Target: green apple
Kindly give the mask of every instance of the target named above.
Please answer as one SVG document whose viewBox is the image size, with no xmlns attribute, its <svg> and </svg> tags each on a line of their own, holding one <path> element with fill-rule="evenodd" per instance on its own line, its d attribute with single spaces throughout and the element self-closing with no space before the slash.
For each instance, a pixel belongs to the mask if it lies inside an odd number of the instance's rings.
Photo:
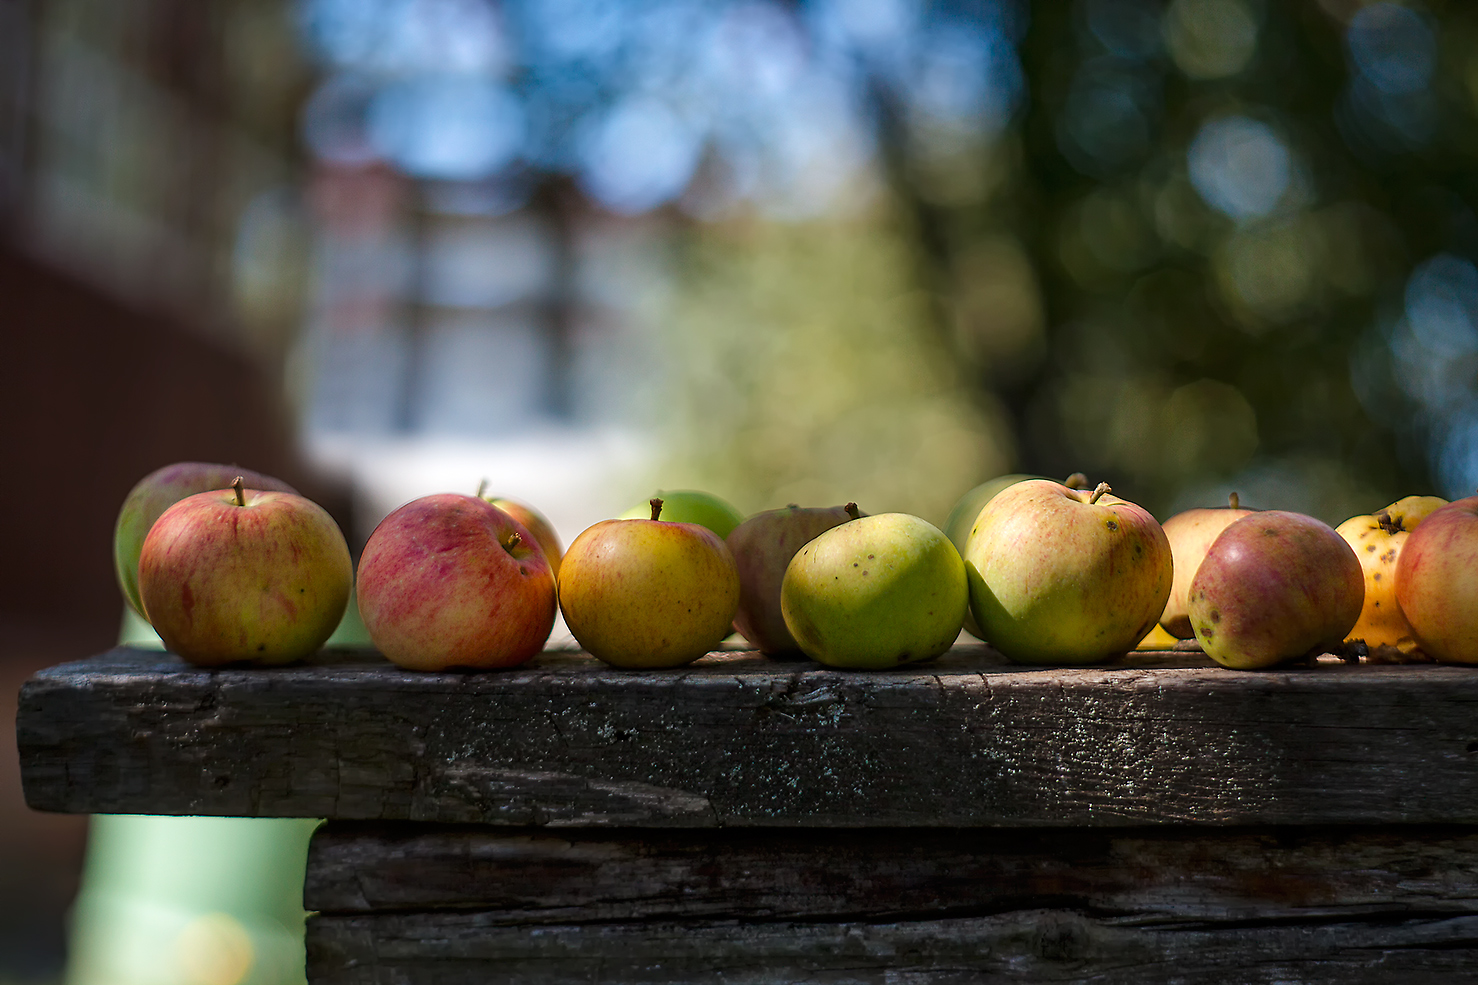
<svg viewBox="0 0 1478 985">
<path fill-rule="evenodd" d="M 1237 493 L 1231 492 L 1227 507 L 1195 508 L 1183 511 L 1169 518 L 1162 526 L 1171 549 L 1174 569 L 1171 591 L 1158 623 L 1170 634 L 1178 639 L 1189 639 L 1194 635 L 1188 612 L 1188 596 L 1190 583 L 1211 545 L 1225 528 L 1253 511 L 1241 507 Z"/>
<path fill-rule="evenodd" d="M 803 508 L 793 504 L 784 508 L 761 512 L 747 519 L 732 531 L 726 540 L 740 573 L 741 597 L 733 626 L 752 644 L 767 654 L 792 653 L 800 649 L 785 624 L 781 608 L 781 587 L 788 563 L 801 548 L 823 532 L 861 516 L 854 502 L 844 506 L 825 508 Z"/>
<path fill-rule="evenodd" d="M 971 608 L 985 640 L 1013 661 L 1038 664 L 1085 664 L 1105 660 L 1132 650 L 1151 630 L 1164 608 L 1172 580 L 1171 552 L 1162 528 L 1145 509 L 1111 495 L 1103 482 L 1093 492 L 1074 490 L 1051 480 L 1026 480 L 1001 492 L 983 509 L 968 542 L 964 558 L 969 580 Z"/>
<path fill-rule="evenodd" d="M 612 665 L 625 668 L 665 668 L 691 663 L 717 647 L 731 630 L 740 595 L 739 574 L 732 554 L 714 531 L 700 524 L 666 520 L 662 499 L 652 499 L 648 519 L 624 518 L 599 522 L 578 535 L 564 554 L 558 586 L 559 604 L 571 633 L 587 652 Z"/>
<path fill-rule="evenodd" d="M 115 524 L 114 547 L 115 569 L 120 587 L 129 606 L 142 617 L 144 612 L 138 589 L 138 568 L 140 549 L 151 527 L 165 510 L 185 497 L 202 492 L 229 488 L 237 476 L 243 477 L 247 488 L 264 491 L 297 492 L 293 488 L 277 479 L 233 465 L 193 462 L 179 462 L 157 469 L 136 483 L 124 500 Z"/>
<path fill-rule="evenodd" d="M 345 612 L 354 574 L 346 542 L 335 521 L 320 506 L 290 492 L 247 490 L 239 477 L 233 488 L 199 493 L 181 500 L 166 510 L 152 526 L 140 550 L 139 589 L 146 614 L 168 649 L 196 665 L 213 666 L 248 660 L 270 663 L 291 662 L 316 652 L 334 631 Z"/>
<path fill-rule="evenodd" d="M 959 634 L 968 603 L 964 567 L 959 554 L 942 531 L 918 517 L 898 512 L 856 519 L 827 530 L 800 549 L 786 568 L 781 591 L 781 608 L 786 625 L 803 652 L 816 661 L 836 668 L 883 669 L 936 657 L 950 648 Z"/>
<path fill-rule="evenodd" d="M 1364 579 L 1361 566 L 1351 546 L 1327 524 L 1305 514 L 1270 510 L 1255 512 L 1228 525 L 1214 541 L 1191 581 L 1188 597 L 1189 614 L 1196 638 L 1207 655 L 1222 665 L 1234 669 L 1260 669 L 1341 644 L 1359 617 L 1363 605 Z"/>
<path fill-rule="evenodd" d="M 659 491 L 652 498 L 662 500 L 663 521 L 697 524 L 706 527 L 723 540 L 744 520 L 743 515 L 729 503 L 710 493 L 691 490 Z M 651 509 L 647 502 L 627 510 L 619 519 L 646 519 Z"/>
<path fill-rule="evenodd" d="M 556 588 L 550 560 L 533 535 L 510 514 L 480 498 L 450 493 L 421 497 L 388 515 L 369 537 L 359 563 L 356 591 L 360 613 L 374 645 L 391 661 L 406 669 L 436 671 L 457 667 L 487 669 L 517 666 L 541 652 L 553 626 L 556 610 Z"/>
</svg>

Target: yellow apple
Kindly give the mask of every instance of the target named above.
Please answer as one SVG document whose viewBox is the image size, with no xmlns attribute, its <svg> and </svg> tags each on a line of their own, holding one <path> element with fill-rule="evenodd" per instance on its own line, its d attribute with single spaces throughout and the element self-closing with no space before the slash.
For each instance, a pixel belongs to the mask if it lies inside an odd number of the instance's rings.
<svg viewBox="0 0 1478 985">
<path fill-rule="evenodd" d="M 1174 571 L 1170 595 L 1158 623 L 1172 636 L 1187 640 L 1194 635 L 1188 613 L 1188 595 L 1190 583 L 1211 545 L 1226 527 L 1253 511 L 1240 507 L 1238 496 L 1234 491 L 1229 497 L 1227 507 L 1189 509 L 1171 517 L 1162 525 L 1172 552 Z"/>
<path fill-rule="evenodd" d="M 1409 653 L 1417 647 L 1409 625 L 1396 600 L 1396 579 L 1397 561 L 1410 533 L 1432 512 L 1448 503 L 1445 499 L 1433 496 L 1408 496 L 1373 514 L 1351 517 L 1335 529 L 1354 550 L 1363 570 L 1365 586 L 1364 603 L 1359 619 L 1348 635 L 1351 640 L 1363 640 L 1369 647 L 1390 646 Z"/>
<path fill-rule="evenodd" d="M 725 543 L 711 530 L 699 524 L 660 520 L 662 500 L 652 499 L 651 519 L 616 519 L 599 522 L 577 536 L 564 555 L 558 587 L 559 603 L 571 633 L 588 653 L 614 666 L 626 668 L 664 668 L 690 663 L 717 647 L 730 632 L 740 599 L 740 577 L 735 561 Z"/>
</svg>

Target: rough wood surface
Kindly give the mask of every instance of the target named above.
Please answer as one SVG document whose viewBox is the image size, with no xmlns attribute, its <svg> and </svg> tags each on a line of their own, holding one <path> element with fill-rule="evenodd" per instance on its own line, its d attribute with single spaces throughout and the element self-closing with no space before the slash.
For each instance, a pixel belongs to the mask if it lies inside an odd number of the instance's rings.
<svg viewBox="0 0 1478 985">
<path fill-rule="evenodd" d="M 1463 667 L 1326 665 L 1253 673 L 1226 671 L 1187 654 L 1133 657 L 1118 665 L 1081 669 L 1035 669 L 1007 666 L 982 646 L 963 646 L 931 664 L 889 672 L 848 674 L 741 653 L 715 654 L 678 671 L 622 672 L 578 654 L 545 654 L 520 670 L 479 674 L 416 674 L 397 670 L 373 654 L 339 654 L 290 668 L 199 671 L 166 654 L 123 649 L 40 673 L 22 691 L 17 732 L 28 802 L 44 810 L 384 819 L 550 826 L 1085 826 L 1155 824 L 1478 823 L 1478 671 Z"/>
<path fill-rule="evenodd" d="M 304 899 L 307 909 L 338 914 L 476 909 L 484 926 L 678 920 L 891 921 L 970 916 L 1049 907 L 1108 917 L 1120 924 L 1478 917 L 1478 829 L 1446 825 L 1336 828 L 1175 828 L 592 831 L 331 822 L 314 834 Z"/>
<path fill-rule="evenodd" d="M 1393 985 L 1450 985 L 1471 980 L 1478 952 L 1478 917 L 1416 917 L 1311 924 L 1125 926 L 1113 919 L 1040 908 L 985 915 L 879 923 L 817 923 L 733 921 L 571 925 L 517 928 L 486 924 L 478 914 L 316 916 L 309 921 L 307 974 L 313 985 L 475 985 L 486 983 L 653 985 L 802 985 L 975 985 L 979 983 L 1079 983 L 1097 985 Z"/>
<path fill-rule="evenodd" d="M 1461 981 L 1478 963 L 1478 831 L 1470 827 L 1023 829 L 584 831 L 525 830 L 336 822 L 319 829 L 311 850 L 305 903 L 318 912 L 308 929 L 309 977 L 317 985 L 388 985 L 401 982 L 834 983 L 1090 982 L 1095 983 L 1364 983 Z"/>
</svg>

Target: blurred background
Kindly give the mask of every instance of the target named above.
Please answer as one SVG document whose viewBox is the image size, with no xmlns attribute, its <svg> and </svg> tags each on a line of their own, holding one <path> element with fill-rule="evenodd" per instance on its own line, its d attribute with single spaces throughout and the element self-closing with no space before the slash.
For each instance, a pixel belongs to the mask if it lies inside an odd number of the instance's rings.
<svg viewBox="0 0 1478 985">
<path fill-rule="evenodd" d="M 113 517 L 133 482 L 176 459 L 235 462 L 283 477 L 331 509 L 357 547 L 385 512 L 422 493 L 490 487 L 542 508 L 566 540 L 661 488 L 707 488 L 747 512 L 795 502 L 914 512 L 939 524 L 964 490 L 998 472 L 1086 473 L 1163 518 L 1237 490 L 1247 504 L 1306 511 L 1333 524 L 1411 493 L 1467 494 L 1478 482 L 1478 10 L 1463 4 L 1297 0 L 974 0 L 0 0 L 0 422 L 5 479 L 0 524 L 10 561 L 0 572 L 0 720 L 12 721 L 16 689 L 38 667 L 104 650 L 118 638 L 121 608 L 109 561 Z M 0 731 L 0 982 L 60 982 L 87 822 L 24 808 L 9 725 Z M 242 952 L 233 930 L 189 925 L 214 959 L 183 958 L 139 981 L 223 984 L 295 980 Z"/>
</svg>

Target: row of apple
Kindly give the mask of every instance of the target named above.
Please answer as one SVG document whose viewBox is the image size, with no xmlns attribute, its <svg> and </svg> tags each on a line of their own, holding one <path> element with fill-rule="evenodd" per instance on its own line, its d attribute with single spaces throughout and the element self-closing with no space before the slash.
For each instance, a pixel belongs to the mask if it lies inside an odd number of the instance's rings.
<svg viewBox="0 0 1478 985">
<path fill-rule="evenodd" d="M 967 492 L 942 531 L 909 514 L 862 515 L 856 507 L 769 510 L 746 520 L 716 497 L 690 492 L 658 495 L 648 507 L 590 527 L 563 552 L 549 523 L 522 503 L 455 494 L 424 497 L 390 514 L 369 537 L 355 577 L 344 538 L 328 514 L 275 479 L 230 467 L 181 462 L 142 479 L 121 510 L 114 545 L 119 577 L 128 601 L 151 621 L 171 650 L 197 663 L 287 662 L 316 651 L 337 625 L 353 588 L 370 638 L 390 660 L 412 669 L 514 666 L 542 650 L 560 608 L 575 639 L 590 653 L 618 667 L 669 667 L 687 663 L 714 649 L 733 628 L 768 654 L 800 651 L 831 667 L 882 668 L 932 658 L 950 647 L 962 625 L 1020 663 L 1084 664 L 1109 659 L 1135 647 L 1158 623 L 1177 638 L 1195 636 L 1207 653 L 1227 667 L 1259 668 L 1335 646 L 1351 635 L 1410 654 L 1420 646 L 1441 660 L 1478 661 L 1478 611 L 1461 592 L 1464 528 L 1475 512 L 1465 500 L 1427 518 L 1444 501 L 1414 496 L 1372 516 L 1352 518 L 1337 531 L 1302 514 L 1228 508 L 1187 511 L 1160 525 L 1147 511 L 1075 476 L 1063 483 L 1027 476 L 1005 476 Z"/>
</svg>

